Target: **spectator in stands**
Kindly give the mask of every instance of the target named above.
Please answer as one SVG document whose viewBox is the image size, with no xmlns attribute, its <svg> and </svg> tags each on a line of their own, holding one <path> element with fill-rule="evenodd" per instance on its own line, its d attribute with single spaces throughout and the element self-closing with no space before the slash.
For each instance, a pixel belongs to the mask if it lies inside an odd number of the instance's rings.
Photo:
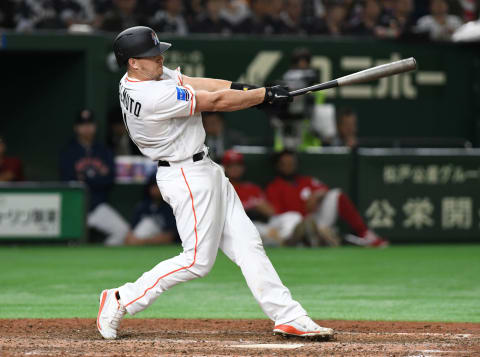
<svg viewBox="0 0 480 357">
<path fill-rule="evenodd" d="M 238 25 L 249 16 L 250 10 L 248 4 L 243 0 L 226 0 L 225 6 L 221 9 L 220 13 L 222 17 L 228 21 L 234 27 Z M 283 2 L 283 0 L 273 0 L 275 1 L 279 1 Z"/>
<path fill-rule="evenodd" d="M 85 109 L 80 112 L 75 122 L 74 128 L 75 136 L 71 141 L 62 151 L 60 158 L 60 176 L 63 181 L 83 181 L 89 189 L 90 197 L 90 204 L 87 222 L 88 226 L 96 229 L 107 235 L 105 245 L 122 245 L 130 229 L 128 224 L 107 202 L 108 193 L 113 186 L 115 175 L 115 168 L 112 152 L 95 140 L 96 126 L 92 111 Z"/>
<path fill-rule="evenodd" d="M 151 25 L 154 30 L 159 32 L 178 35 L 186 35 L 189 30 L 185 19 L 182 14 L 183 6 L 181 1 L 177 0 L 165 0 L 164 5 L 164 10 L 160 10 L 156 12 L 151 21 Z"/>
<path fill-rule="evenodd" d="M 235 32 L 239 33 L 250 34 L 269 35 L 279 33 L 281 32 L 281 29 L 275 27 L 275 25 L 269 15 L 270 0 L 251 0 L 251 14 L 236 27 Z"/>
<path fill-rule="evenodd" d="M 209 149 L 209 154 L 214 161 L 219 162 L 223 156 L 225 151 L 231 148 L 235 145 L 242 145 L 246 144 L 246 141 L 242 134 L 234 130 L 228 129 L 225 126 L 225 122 L 222 113 L 218 112 L 204 112 L 202 115 L 203 123 L 206 134 L 205 144 Z"/>
<path fill-rule="evenodd" d="M 346 20 L 348 12 L 347 6 L 345 2 L 341 0 L 330 0 L 326 8 L 326 14 L 324 19 L 320 19 L 313 21 L 311 25 L 309 25 L 309 33 L 316 34 L 328 35 L 333 36 L 340 36 L 345 34 L 347 30 L 346 24 Z"/>
<path fill-rule="evenodd" d="M 86 8 L 80 1 L 76 0 L 22 0 L 17 8 L 16 16 L 16 31 L 31 31 L 34 29 L 66 29 L 71 25 L 77 23 L 85 23 L 88 19 Z"/>
<path fill-rule="evenodd" d="M 286 0 L 285 5 L 285 10 L 281 13 L 280 17 L 282 21 L 284 29 L 284 32 L 291 34 L 306 34 L 312 31 L 309 31 L 308 25 L 303 17 L 303 0 Z"/>
<path fill-rule="evenodd" d="M 185 20 L 187 23 L 187 27 L 190 28 L 192 27 L 197 19 L 204 11 L 203 0 L 190 0 L 192 1 L 187 1 L 183 3 L 184 7 L 183 13 Z"/>
<path fill-rule="evenodd" d="M 227 150 L 223 156 L 222 163 L 225 169 L 225 174 L 229 179 L 238 195 L 247 214 L 257 228 L 265 244 L 270 245 L 288 245 L 289 240 L 292 238 L 295 228 L 301 223 L 302 217 L 300 213 L 296 212 L 286 212 L 277 216 L 273 207 L 268 201 L 262 189 L 258 186 L 244 180 L 245 167 L 244 158 L 242 154 L 233 150 Z"/>
<path fill-rule="evenodd" d="M 275 34 L 283 34 L 288 32 L 288 29 L 283 20 L 282 15 L 285 11 L 286 5 L 284 0 L 272 0 L 268 2 L 267 11 L 268 17 Z"/>
<path fill-rule="evenodd" d="M 376 36 L 383 38 L 404 38 L 413 36 L 413 28 L 415 24 L 413 18 L 414 4 L 413 0 L 398 0 L 391 4 L 391 8 L 388 12 L 386 10 L 381 18 L 380 25 L 377 27 Z"/>
<path fill-rule="evenodd" d="M 266 191 L 267 197 L 274 207 L 277 214 L 293 211 L 299 212 L 302 216 L 307 217 L 307 221 L 314 222 L 312 228 L 321 232 L 320 236 L 326 235 L 334 239 L 335 235 L 331 230 L 339 217 L 349 225 L 354 233 L 346 236 L 347 240 L 358 245 L 371 246 L 386 246 L 388 242 L 379 237 L 367 227 L 359 213 L 347 195 L 339 189 L 331 189 L 323 183 L 312 177 L 299 175 L 297 158 L 293 151 L 284 150 L 275 156 L 275 165 L 278 175 L 267 187 Z"/>
<path fill-rule="evenodd" d="M 6 143 L 4 137 L 0 135 L 0 182 L 23 181 L 24 179 L 23 169 L 23 165 L 20 159 L 15 157 L 9 157 L 5 156 L 7 148 Z"/>
<path fill-rule="evenodd" d="M 355 36 L 369 36 L 371 37 L 376 36 L 380 23 L 381 6 L 380 5 L 379 0 L 366 0 L 365 3 L 362 14 L 361 16 L 353 20 L 348 29 L 348 33 Z"/>
<path fill-rule="evenodd" d="M 395 5 L 395 3 L 399 0 L 382 0 L 383 11 L 386 13 L 390 14 L 393 13 Z"/>
<path fill-rule="evenodd" d="M 232 34 L 232 27 L 229 22 L 222 17 L 220 11 L 224 5 L 224 0 L 206 0 L 205 11 L 197 18 L 192 27 L 192 32 L 197 33 L 215 33 L 225 35 Z"/>
<path fill-rule="evenodd" d="M 333 140 L 331 144 L 333 146 L 346 146 L 351 148 L 356 147 L 358 143 L 357 134 L 357 116 L 355 112 L 350 108 L 341 108 L 337 116 L 337 136 Z"/>
<path fill-rule="evenodd" d="M 430 15 L 423 16 L 418 20 L 416 29 L 419 33 L 428 33 L 431 40 L 440 41 L 447 41 L 451 40 L 451 36 L 455 30 L 457 30 L 463 23 L 460 17 L 449 14 L 449 3 L 445 0 L 430 0 Z"/>
<path fill-rule="evenodd" d="M 13 0 L 3 0 L 1 1 L 0 2 L 0 28 L 13 28 L 15 24 L 14 20 L 15 8 L 15 4 Z"/>
<path fill-rule="evenodd" d="M 307 16 L 313 16 L 311 17 L 321 18 L 325 17 L 325 1 L 321 0 L 304 0 L 303 5 L 304 11 Z M 353 0 L 345 0 L 345 2 L 350 2 Z"/>
<path fill-rule="evenodd" d="M 465 22 L 477 20 L 478 16 L 478 11 L 480 6 L 480 2 L 477 0 L 462 0 L 460 1 L 459 1 L 461 8 L 463 18 Z"/>
<path fill-rule="evenodd" d="M 145 198 L 139 203 L 135 209 L 134 216 L 132 222 L 133 231 L 127 235 L 125 243 L 129 245 L 168 244 L 174 243 L 178 236 L 175 218 L 172 209 L 163 199 L 157 184 L 156 175 L 153 175 L 149 180 L 145 186 Z"/>
<path fill-rule="evenodd" d="M 139 5 L 137 0 L 112 0 L 112 4 L 104 14 L 96 21 L 97 25 L 101 30 L 115 32 L 119 32 L 126 28 L 144 24 L 145 18 L 139 10 Z"/>
</svg>

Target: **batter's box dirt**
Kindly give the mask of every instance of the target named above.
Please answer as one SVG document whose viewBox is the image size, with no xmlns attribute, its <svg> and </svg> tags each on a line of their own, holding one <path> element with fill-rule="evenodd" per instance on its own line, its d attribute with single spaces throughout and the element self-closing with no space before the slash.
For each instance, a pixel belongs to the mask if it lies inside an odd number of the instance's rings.
<svg viewBox="0 0 480 357">
<path fill-rule="evenodd" d="M 480 356 L 480 324 L 464 323 L 392 322 L 350 321 L 318 321 L 321 325 L 334 328 L 337 332 L 335 339 L 328 341 L 313 341 L 272 335 L 272 322 L 265 320 L 228 320 L 138 319 L 124 319 L 121 326 L 119 339 L 114 341 L 102 340 L 96 329 L 94 319 L 38 319 L 0 320 L 0 356 L 177 356 L 181 355 L 192 356 L 346 356 Z"/>
</svg>

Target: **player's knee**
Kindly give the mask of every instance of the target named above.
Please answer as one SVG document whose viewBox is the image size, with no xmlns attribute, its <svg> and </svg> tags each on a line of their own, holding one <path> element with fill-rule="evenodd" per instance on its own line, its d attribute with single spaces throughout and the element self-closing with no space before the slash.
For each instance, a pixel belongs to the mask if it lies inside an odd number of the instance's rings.
<svg viewBox="0 0 480 357">
<path fill-rule="evenodd" d="M 189 269 L 189 271 L 197 277 L 202 278 L 200 277 L 205 277 L 210 272 L 213 267 L 215 260 L 216 259 L 204 259 L 200 260 L 197 260 Z"/>
</svg>

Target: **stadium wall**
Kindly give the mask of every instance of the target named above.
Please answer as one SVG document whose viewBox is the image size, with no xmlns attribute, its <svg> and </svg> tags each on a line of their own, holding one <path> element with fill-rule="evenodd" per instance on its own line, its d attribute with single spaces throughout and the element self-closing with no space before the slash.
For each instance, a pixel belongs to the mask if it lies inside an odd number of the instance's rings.
<svg viewBox="0 0 480 357">
<path fill-rule="evenodd" d="M 186 38 L 165 38 L 175 44 L 166 57 L 166 64 L 172 67 L 182 66 L 182 70 L 189 75 L 218 77 L 258 84 L 269 83 L 279 78 L 288 69 L 290 52 L 297 47 L 308 47 L 313 54 L 312 65 L 320 70 L 321 81 L 325 81 L 375 65 L 413 55 L 418 61 L 420 69 L 416 72 L 383 79 L 373 84 L 359 85 L 326 91 L 326 100 L 339 106 L 351 106 L 359 113 L 359 137 L 458 137 L 467 139 L 476 145 L 480 144 L 480 60 L 474 47 L 445 44 L 406 43 L 363 39 L 331 39 L 323 38 L 301 39 L 284 37 L 276 39 L 208 37 L 190 36 Z M 0 129 L 8 137 L 21 137 L 25 140 L 10 143 L 10 149 L 29 162 L 27 176 L 33 179 L 51 179 L 57 176 L 56 160 L 59 151 L 70 135 L 72 123 L 77 112 L 84 107 L 92 108 L 99 122 L 99 136 L 104 137 L 106 133 L 106 117 L 109 110 L 118 105 L 117 88 L 122 72 L 116 67 L 111 49 L 112 35 L 81 35 L 49 34 L 22 35 L 6 33 L 2 37 L 0 63 L 6 69 L 3 82 L 7 84 L 3 99 L 6 110 Z M 273 135 L 263 112 L 254 109 L 227 115 L 231 127 L 243 130 L 248 135 L 250 144 L 263 144 Z"/>
</svg>

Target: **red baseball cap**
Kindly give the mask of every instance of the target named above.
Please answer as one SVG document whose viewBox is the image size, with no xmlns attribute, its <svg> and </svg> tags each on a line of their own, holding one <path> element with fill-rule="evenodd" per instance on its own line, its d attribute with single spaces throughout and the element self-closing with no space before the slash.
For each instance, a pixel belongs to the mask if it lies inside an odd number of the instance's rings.
<svg viewBox="0 0 480 357">
<path fill-rule="evenodd" d="M 222 163 L 224 166 L 232 164 L 243 164 L 244 162 L 244 155 L 232 149 L 225 151 L 223 158 L 222 159 Z"/>
</svg>

